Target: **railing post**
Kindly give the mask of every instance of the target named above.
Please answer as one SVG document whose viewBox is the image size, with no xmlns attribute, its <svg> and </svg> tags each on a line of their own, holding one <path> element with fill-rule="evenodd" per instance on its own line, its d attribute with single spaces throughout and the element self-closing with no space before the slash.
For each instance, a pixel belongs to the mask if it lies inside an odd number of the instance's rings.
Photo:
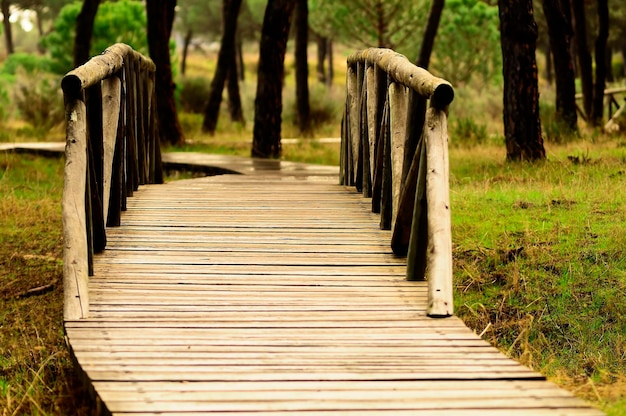
<svg viewBox="0 0 626 416">
<path fill-rule="evenodd" d="M 86 132 L 86 110 L 84 102 L 78 98 L 66 97 L 66 158 L 63 197 L 62 198 L 62 215 L 64 239 L 64 269 L 63 273 L 64 299 L 64 316 L 66 320 L 80 319 L 88 316 L 89 304 L 89 296 L 87 287 L 88 273 L 88 247 L 86 231 L 86 212 L 85 201 L 87 161 Z"/>
<path fill-rule="evenodd" d="M 447 119 L 445 112 L 431 107 L 426 114 L 426 135 L 425 139 L 427 159 L 426 192 L 426 198 L 428 202 L 428 230 L 429 238 L 427 264 L 429 287 L 429 295 L 428 316 L 443 317 L 452 315 L 453 311 L 452 290 L 452 261 L 451 222 L 449 194 L 449 169 Z"/>
<path fill-rule="evenodd" d="M 392 229 L 395 228 L 396 221 L 399 205 L 401 189 L 403 177 L 404 152 L 407 133 L 406 129 L 407 127 L 407 106 L 406 87 L 398 83 L 392 82 L 389 88 L 390 114 L 391 144 L 392 174 Z"/>
</svg>

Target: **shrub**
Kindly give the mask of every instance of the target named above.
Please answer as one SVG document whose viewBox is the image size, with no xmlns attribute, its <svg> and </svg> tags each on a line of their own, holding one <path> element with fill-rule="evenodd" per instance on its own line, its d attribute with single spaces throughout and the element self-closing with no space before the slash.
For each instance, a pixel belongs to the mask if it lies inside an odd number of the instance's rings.
<svg viewBox="0 0 626 416">
<path fill-rule="evenodd" d="M 10 108 L 9 103 L 10 103 L 9 98 L 9 85 L 12 83 L 6 78 L 14 78 L 11 76 L 2 75 L 4 76 L 0 76 L 0 126 L 5 121 L 9 113 L 8 110 Z"/>
<path fill-rule="evenodd" d="M 64 110 L 63 97 L 59 87 L 60 83 L 58 76 L 47 73 L 36 71 L 29 73 L 23 70 L 18 70 L 16 81 L 13 91 L 13 101 L 16 107 L 23 119 L 33 125 L 37 131 L 46 132 L 54 126 L 63 122 L 64 118 Z"/>
<path fill-rule="evenodd" d="M 32 54 L 20 53 L 15 53 L 8 56 L 4 62 L 0 71 L 1 74 L 15 75 L 20 67 L 29 73 L 37 71 L 44 72 L 49 72 L 51 67 L 51 62 L 49 58 Z"/>
<path fill-rule="evenodd" d="M 484 144 L 488 141 L 489 137 L 486 125 L 476 123 L 471 117 L 462 117 L 453 119 L 450 126 L 450 146 L 462 146 L 471 147 Z"/>
<path fill-rule="evenodd" d="M 309 91 L 310 117 L 311 129 L 317 135 L 338 135 L 344 106 L 344 90 L 335 88 L 329 88 L 320 84 L 310 85 Z M 297 125 L 296 102 L 294 89 L 285 89 L 283 95 L 283 127 L 286 130 L 285 137 L 292 136 L 297 136 L 299 132 L 295 130 L 291 131 L 291 127 Z"/>
<path fill-rule="evenodd" d="M 554 105 L 546 102 L 541 102 L 540 107 L 540 116 L 542 124 L 542 130 L 544 141 L 557 144 L 562 144 L 569 143 L 579 138 L 578 133 L 570 129 L 567 124 L 560 120 L 556 116 L 556 111 Z"/>
<path fill-rule="evenodd" d="M 201 77 L 183 77 L 179 80 L 180 98 L 180 107 L 182 111 L 193 113 L 202 114 L 204 111 L 210 92 L 210 82 L 207 78 Z"/>
</svg>

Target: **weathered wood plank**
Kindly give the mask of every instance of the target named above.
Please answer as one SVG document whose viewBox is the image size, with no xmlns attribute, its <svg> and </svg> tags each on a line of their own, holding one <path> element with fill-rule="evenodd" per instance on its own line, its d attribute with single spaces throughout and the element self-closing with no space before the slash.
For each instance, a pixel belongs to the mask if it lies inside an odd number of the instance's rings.
<svg viewBox="0 0 626 416">
<path fill-rule="evenodd" d="M 464 414 L 480 404 L 482 411 L 540 413 L 552 407 L 569 410 L 587 410 L 580 401 L 544 382 L 541 376 L 504 357 L 456 319 L 433 320 L 426 317 L 428 283 L 405 281 L 405 261 L 394 256 L 389 247 L 390 233 L 377 229 L 377 217 L 370 215 L 368 202 L 352 195 L 345 188 L 313 184 L 314 197 L 299 198 L 296 185 L 268 187 L 258 180 L 255 186 L 232 186 L 246 177 L 235 178 L 209 179 L 140 189 L 129 204 L 120 228 L 109 230 L 110 242 L 105 254 L 96 256 L 89 288 L 91 299 L 90 319 L 66 320 L 65 329 L 77 359 L 111 414 L 204 414 L 253 415 L 274 414 L 374 415 L 431 414 L 445 407 L 447 414 Z M 345 210 L 357 213 L 358 220 L 346 221 Z"/>
</svg>

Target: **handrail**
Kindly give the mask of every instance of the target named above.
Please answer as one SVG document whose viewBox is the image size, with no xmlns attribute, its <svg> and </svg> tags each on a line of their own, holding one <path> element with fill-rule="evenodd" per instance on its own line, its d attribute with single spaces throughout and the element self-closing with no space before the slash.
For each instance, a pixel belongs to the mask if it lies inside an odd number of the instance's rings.
<svg viewBox="0 0 626 416">
<path fill-rule="evenodd" d="M 447 109 L 454 97 L 454 91 L 450 83 L 409 62 L 404 56 L 388 49 L 371 48 L 351 54 L 347 60 L 347 95 L 342 128 L 341 163 L 340 182 L 348 186 L 354 186 L 366 196 L 372 198 L 372 211 L 381 213 L 381 228 L 392 230 L 391 248 L 396 255 L 407 256 L 407 280 L 423 280 L 428 276 L 428 316 L 445 317 L 453 315 L 452 288 L 452 258 L 451 225 L 449 202 L 449 172 L 447 118 Z"/>
<path fill-rule="evenodd" d="M 64 319 L 69 320 L 87 318 L 89 309 L 89 299 L 87 287 L 88 276 L 93 275 L 93 254 L 103 251 L 106 245 L 106 226 L 119 226 L 121 211 L 126 210 L 126 199 L 142 184 L 163 182 L 157 124 L 154 63 L 125 44 L 115 44 L 85 64 L 67 73 L 61 83 L 64 94 L 66 118 L 66 155 L 62 209 L 64 239 Z"/>
</svg>

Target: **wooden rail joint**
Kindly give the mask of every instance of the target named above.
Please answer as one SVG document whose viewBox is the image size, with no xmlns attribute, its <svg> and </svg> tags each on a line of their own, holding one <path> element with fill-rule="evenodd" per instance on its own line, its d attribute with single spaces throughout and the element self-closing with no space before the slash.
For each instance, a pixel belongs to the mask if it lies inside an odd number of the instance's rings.
<svg viewBox="0 0 626 416">
<path fill-rule="evenodd" d="M 121 211 L 126 210 L 126 200 L 141 184 L 163 182 L 156 111 L 155 78 L 155 64 L 126 44 L 115 44 L 83 65 L 67 73 L 61 83 L 64 94 L 66 118 L 66 157 L 62 206 L 64 241 L 64 316 L 67 321 L 87 317 L 89 308 L 87 285 L 88 276 L 93 274 L 93 254 L 104 250 L 106 243 L 106 227 L 119 225 Z"/>
<path fill-rule="evenodd" d="M 341 167 L 340 180 L 342 184 L 354 186 L 366 196 L 372 198 L 372 211 L 381 213 L 381 228 L 392 230 L 391 248 L 396 255 L 407 256 L 407 280 L 428 280 L 429 292 L 428 316 L 445 317 L 453 315 L 452 290 L 452 253 L 449 193 L 449 172 L 447 115 L 448 107 L 454 98 L 454 89 L 448 81 L 434 76 L 424 69 L 414 65 L 402 55 L 388 49 L 370 48 L 351 54 L 347 60 L 346 103 L 342 125 Z"/>
</svg>

